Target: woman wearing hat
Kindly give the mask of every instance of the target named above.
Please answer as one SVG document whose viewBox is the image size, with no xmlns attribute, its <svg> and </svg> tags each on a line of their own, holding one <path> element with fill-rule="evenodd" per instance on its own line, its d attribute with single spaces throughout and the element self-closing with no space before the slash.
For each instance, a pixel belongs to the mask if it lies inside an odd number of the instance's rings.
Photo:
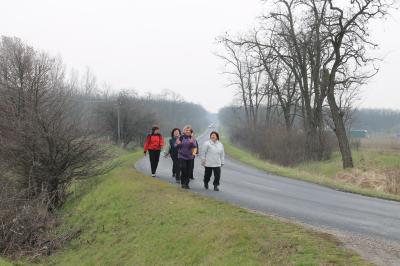
<svg viewBox="0 0 400 266">
<path fill-rule="evenodd" d="M 152 177 L 156 177 L 156 171 L 158 166 L 160 155 L 160 153 L 164 145 L 164 140 L 163 136 L 159 133 L 160 130 L 158 126 L 153 126 L 151 132 L 152 133 L 147 136 L 144 146 L 144 152 L 145 156 L 149 151 L 149 155 L 151 168 Z"/>
</svg>

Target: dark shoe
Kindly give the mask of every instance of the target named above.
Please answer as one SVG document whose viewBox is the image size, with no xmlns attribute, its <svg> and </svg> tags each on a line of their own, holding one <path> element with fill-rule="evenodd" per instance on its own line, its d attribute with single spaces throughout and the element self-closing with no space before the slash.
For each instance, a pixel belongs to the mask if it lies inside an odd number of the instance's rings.
<svg viewBox="0 0 400 266">
<path fill-rule="evenodd" d="M 204 187 L 207 191 L 209 188 L 209 187 L 208 183 L 204 183 Z"/>
<path fill-rule="evenodd" d="M 214 191 L 220 191 L 218 187 L 219 186 L 214 186 Z"/>
</svg>

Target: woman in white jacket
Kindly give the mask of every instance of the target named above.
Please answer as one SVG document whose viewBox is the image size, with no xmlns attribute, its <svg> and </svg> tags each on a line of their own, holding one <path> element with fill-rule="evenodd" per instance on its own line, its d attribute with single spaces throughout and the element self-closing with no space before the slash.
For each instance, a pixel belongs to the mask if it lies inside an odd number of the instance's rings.
<svg viewBox="0 0 400 266">
<path fill-rule="evenodd" d="M 214 187 L 214 191 L 219 191 L 220 180 L 221 174 L 221 168 L 224 164 L 224 156 L 225 158 L 224 148 L 223 144 L 219 140 L 219 134 L 213 130 L 210 135 L 210 139 L 204 143 L 201 154 L 202 164 L 205 168 L 204 181 L 204 185 L 205 189 L 208 189 L 208 184 L 213 173 L 214 173 L 214 181 L 213 183 Z"/>
</svg>

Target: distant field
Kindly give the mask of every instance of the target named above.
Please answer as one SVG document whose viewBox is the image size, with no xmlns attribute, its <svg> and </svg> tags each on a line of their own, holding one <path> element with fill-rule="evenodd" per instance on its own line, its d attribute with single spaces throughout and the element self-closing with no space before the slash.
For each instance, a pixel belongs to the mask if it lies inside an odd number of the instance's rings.
<svg viewBox="0 0 400 266">
<path fill-rule="evenodd" d="M 141 152 L 120 156 L 121 165 L 106 175 L 97 178 L 91 187 L 81 187 L 74 198 L 73 196 L 63 211 L 65 222 L 59 230 L 67 228 L 83 228 L 83 233 L 64 248 L 53 255 L 39 261 L 39 265 L 368 265 L 360 257 L 345 249 L 331 236 L 310 231 L 295 225 L 286 223 L 249 212 L 240 208 L 182 190 L 174 186 L 140 174 L 133 167 L 134 161 L 141 156 Z M 21 262 L 20 265 L 31 265 L 31 263 Z"/>
<path fill-rule="evenodd" d="M 398 151 L 391 146 L 391 149 L 379 148 L 379 142 L 372 140 L 367 140 L 362 144 L 360 149 L 353 151 L 355 169 L 343 171 L 340 154 L 338 152 L 334 153 L 331 159 L 326 161 L 305 163 L 292 167 L 284 167 L 260 159 L 252 153 L 240 148 L 225 140 L 225 147 L 227 154 L 236 159 L 265 171 L 275 174 L 307 181 L 350 192 L 376 197 L 400 201 L 400 150 Z M 387 139 L 385 143 L 389 143 Z"/>
<path fill-rule="evenodd" d="M 361 147 L 367 149 L 379 151 L 387 151 L 396 152 L 400 153 L 400 138 L 398 138 L 388 135 L 374 135 L 370 137 L 365 139 L 361 139 Z"/>
</svg>

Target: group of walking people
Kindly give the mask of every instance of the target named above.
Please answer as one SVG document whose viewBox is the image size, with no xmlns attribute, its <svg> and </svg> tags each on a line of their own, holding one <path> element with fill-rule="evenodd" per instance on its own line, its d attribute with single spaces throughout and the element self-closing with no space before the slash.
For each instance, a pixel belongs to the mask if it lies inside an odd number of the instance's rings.
<svg viewBox="0 0 400 266">
<path fill-rule="evenodd" d="M 214 173 L 214 190 L 219 191 L 220 180 L 221 176 L 221 168 L 224 164 L 225 154 L 223 145 L 220 141 L 218 132 L 214 131 L 210 132 L 210 138 L 200 147 L 195 137 L 194 132 L 191 126 L 187 124 L 182 131 L 178 128 L 174 128 L 171 132 L 171 136 L 166 146 L 164 138 L 160 133 L 160 128 L 154 125 L 151 132 L 147 137 L 144 146 L 144 154 L 149 153 L 152 177 L 156 177 L 156 173 L 162 149 L 164 149 L 164 155 L 172 158 L 172 177 L 176 179 L 176 182 L 181 184 L 182 188 L 186 189 L 190 189 L 189 184 L 191 179 L 194 179 L 194 163 L 196 157 L 200 157 L 202 166 L 204 167 L 204 188 L 208 190 L 210 179 Z"/>
</svg>

